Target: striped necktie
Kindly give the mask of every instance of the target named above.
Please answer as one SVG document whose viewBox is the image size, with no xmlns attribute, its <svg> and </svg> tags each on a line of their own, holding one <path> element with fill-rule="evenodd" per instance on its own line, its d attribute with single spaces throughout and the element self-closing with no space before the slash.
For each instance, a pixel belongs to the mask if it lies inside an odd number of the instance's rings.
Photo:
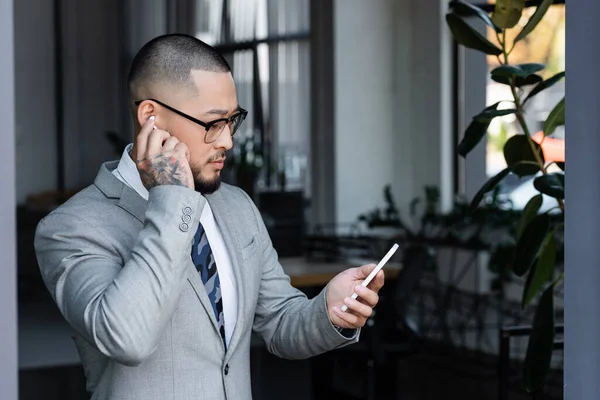
<svg viewBox="0 0 600 400">
<path fill-rule="evenodd" d="M 221 287 L 216 263 L 203 226 L 200 223 L 198 229 L 195 235 L 192 247 L 192 260 L 196 268 L 199 273 L 213 308 L 220 334 L 225 344 L 225 331 L 223 309 L 223 304 L 221 292 Z"/>
</svg>

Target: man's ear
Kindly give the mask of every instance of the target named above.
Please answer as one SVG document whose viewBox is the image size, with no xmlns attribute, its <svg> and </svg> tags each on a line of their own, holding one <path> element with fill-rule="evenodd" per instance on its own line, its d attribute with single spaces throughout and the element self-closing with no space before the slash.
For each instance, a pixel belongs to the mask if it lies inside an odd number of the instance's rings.
<svg viewBox="0 0 600 400">
<path fill-rule="evenodd" d="M 156 119 L 156 110 L 155 106 L 153 102 L 149 100 L 143 100 L 139 105 L 137 109 L 137 119 L 139 126 L 143 126 L 150 117 L 154 115 Z"/>
</svg>

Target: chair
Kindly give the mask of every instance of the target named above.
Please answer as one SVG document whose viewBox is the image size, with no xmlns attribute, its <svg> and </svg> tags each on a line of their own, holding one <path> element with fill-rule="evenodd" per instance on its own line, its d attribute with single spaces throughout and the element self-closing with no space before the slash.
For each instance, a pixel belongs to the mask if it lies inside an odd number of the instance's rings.
<svg viewBox="0 0 600 400">
<path fill-rule="evenodd" d="M 510 355 L 511 339 L 515 337 L 521 337 L 530 335 L 533 326 L 511 326 L 509 327 L 501 327 L 499 334 L 500 348 L 498 362 L 498 400 L 508 400 L 509 396 L 510 364 Z M 554 350 L 564 350 L 564 344 L 563 340 L 554 340 Z M 555 334 L 564 334 L 564 324 L 559 324 L 555 326 Z M 534 400 L 541 395 L 538 393 L 534 392 L 530 395 L 532 400 Z"/>
</svg>

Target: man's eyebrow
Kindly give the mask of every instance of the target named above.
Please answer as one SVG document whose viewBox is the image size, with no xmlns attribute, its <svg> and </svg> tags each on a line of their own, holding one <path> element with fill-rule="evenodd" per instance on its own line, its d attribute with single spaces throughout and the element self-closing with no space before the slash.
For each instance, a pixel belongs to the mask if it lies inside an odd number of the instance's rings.
<svg viewBox="0 0 600 400">
<path fill-rule="evenodd" d="M 211 114 L 223 116 L 223 115 L 227 115 L 229 112 L 229 110 L 221 109 L 212 109 L 208 111 L 207 110 L 206 114 Z M 235 111 L 239 111 L 240 108 L 239 105 L 238 105 L 235 110 Z"/>
</svg>

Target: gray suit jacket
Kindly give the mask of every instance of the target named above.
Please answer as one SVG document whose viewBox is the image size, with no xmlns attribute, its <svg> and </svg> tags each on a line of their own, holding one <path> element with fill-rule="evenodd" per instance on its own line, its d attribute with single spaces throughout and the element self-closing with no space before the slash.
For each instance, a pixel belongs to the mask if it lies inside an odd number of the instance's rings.
<svg viewBox="0 0 600 400">
<path fill-rule="evenodd" d="M 330 322 L 326 311 L 325 290 L 310 300 L 292 286 L 282 269 L 258 210 L 242 190 L 225 184 L 215 193 L 205 196 L 185 187 L 161 186 L 152 188 L 147 202 L 111 174 L 117 162 L 103 164 L 93 184 L 76 195 L 41 221 L 36 232 L 35 247 L 42 276 L 59 309 L 75 331 L 75 340 L 93 399 L 183 400 L 188 399 L 251 399 L 249 362 L 250 338 L 253 330 L 263 339 L 269 351 L 278 356 L 293 359 L 307 358 L 356 341 L 359 333 L 350 339 L 341 335 Z M 230 254 L 238 292 L 238 317 L 228 350 L 224 348 L 207 294 L 190 257 L 191 245 L 206 200 L 210 204 Z M 183 209 L 190 207 L 193 219 L 187 230 L 182 223 Z"/>
</svg>

